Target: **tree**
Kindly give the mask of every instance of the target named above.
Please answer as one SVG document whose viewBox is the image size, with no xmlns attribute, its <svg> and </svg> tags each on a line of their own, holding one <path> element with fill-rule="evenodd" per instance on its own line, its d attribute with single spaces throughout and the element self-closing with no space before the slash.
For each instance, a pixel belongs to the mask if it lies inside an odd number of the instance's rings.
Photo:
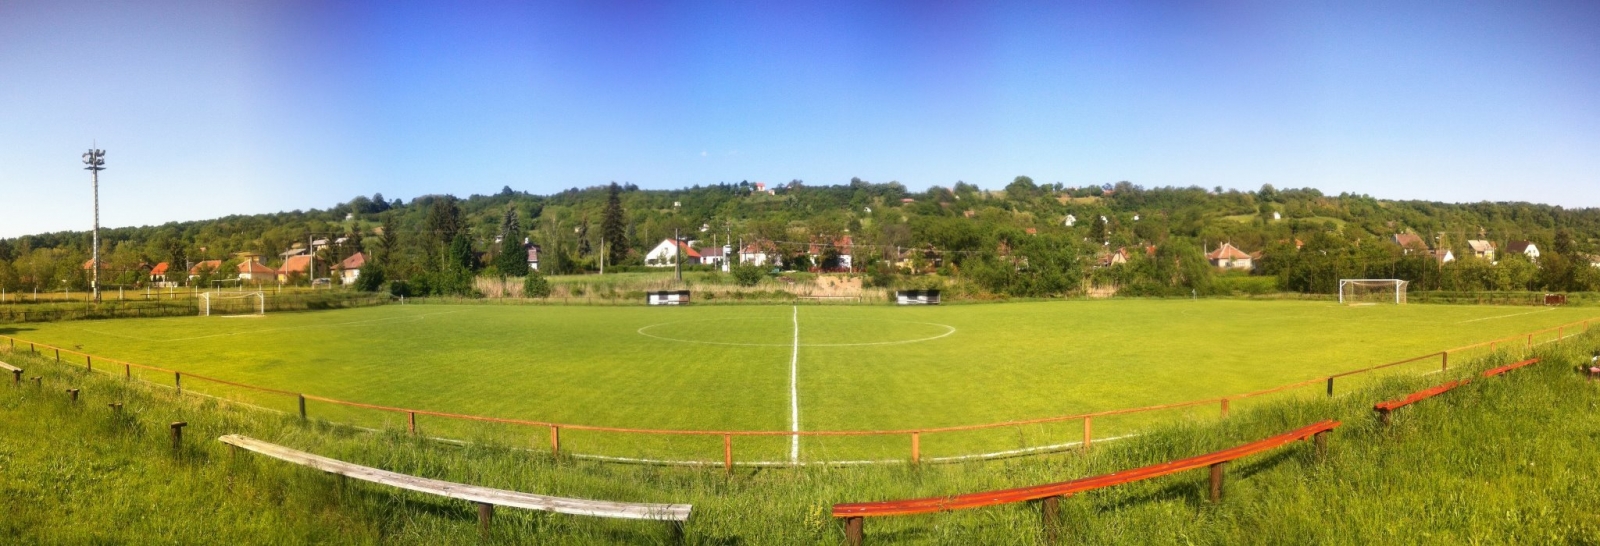
<svg viewBox="0 0 1600 546">
<path fill-rule="evenodd" d="M 502 277 L 511 277 L 522 276 L 528 273 L 527 252 L 523 244 L 524 235 L 518 219 L 516 207 L 513 205 L 507 209 L 502 221 L 501 234 L 501 243 L 495 258 L 494 265 Z"/>
<path fill-rule="evenodd" d="M 550 296 L 551 290 L 548 280 L 539 272 L 534 270 L 530 270 L 524 280 L 523 287 L 523 297 L 528 298 L 544 298 Z"/>
<path fill-rule="evenodd" d="M 621 188 L 614 182 L 609 185 L 607 199 L 602 222 L 602 237 L 606 244 L 607 262 L 614 264 L 622 263 L 627 257 L 629 246 L 626 230 L 625 216 L 620 197 Z"/>
</svg>

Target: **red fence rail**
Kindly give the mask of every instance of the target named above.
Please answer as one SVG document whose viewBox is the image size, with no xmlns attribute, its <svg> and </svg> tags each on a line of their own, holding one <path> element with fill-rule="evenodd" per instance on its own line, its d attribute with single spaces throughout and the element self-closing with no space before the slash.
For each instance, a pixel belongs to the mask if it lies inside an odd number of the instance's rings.
<svg viewBox="0 0 1600 546">
<path fill-rule="evenodd" d="M 370 404 L 235 382 L 203 375 L 112 359 L 1 335 L 15 349 L 19 343 L 27 343 L 30 351 L 55 350 L 59 362 L 62 354 L 81 356 L 91 372 L 95 363 L 123 367 L 125 377 L 131 379 L 133 369 L 173 374 L 175 387 L 181 388 L 184 379 L 203 381 L 266 393 L 298 398 L 300 417 L 307 418 L 305 401 L 310 400 L 348 407 L 388 412 L 406 416 L 412 433 L 416 433 L 415 416 L 426 416 L 472 422 L 502 424 L 549 429 L 551 452 L 560 452 L 560 430 L 603 432 L 625 434 L 722 437 L 724 441 L 723 465 L 732 471 L 733 437 L 832 436 L 899 436 L 909 439 L 911 462 L 920 462 L 920 440 L 923 435 L 1081 421 L 1083 425 L 1081 448 L 1088 449 L 1093 440 L 1093 422 L 1095 418 L 1210 405 L 1217 405 L 1225 418 L 1232 402 L 1326 382 L 1328 396 L 1333 396 L 1336 379 L 1438 358 L 1442 370 L 1448 370 L 1450 354 L 1487 347 L 1493 350 L 1498 347 L 1533 347 L 1535 337 L 1555 332 L 1554 341 L 1561 341 L 1581 326 L 1583 332 L 1589 331 L 1591 320 L 1584 320 L 1536 331 L 1473 344 L 1388 363 L 1338 373 L 1252 392 L 1165 404 L 1009 421 L 927 428 L 874 430 L 819 430 L 797 431 L 762 430 L 684 430 L 613 427 L 475 415 Z"/>
</svg>

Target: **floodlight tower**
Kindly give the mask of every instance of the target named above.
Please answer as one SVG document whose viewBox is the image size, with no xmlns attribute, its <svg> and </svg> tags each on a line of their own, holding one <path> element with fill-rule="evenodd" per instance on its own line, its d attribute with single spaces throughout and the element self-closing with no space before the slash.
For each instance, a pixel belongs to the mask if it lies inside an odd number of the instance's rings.
<svg viewBox="0 0 1600 546">
<path fill-rule="evenodd" d="M 94 219 L 91 266 L 92 270 L 92 279 L 91 286 L 93 294 L 93 301 L 97 303 L 101 301 L 99 281 L 100 264 L 99 253 L 99 239 L 98 235 L 99 223 L 98 196 L 98 171 L 103 170 L 105 151 L 97 148 L 92 148 L 87 152 L 83 154 L 83 162 L 87 165 L 84 170 L 90 170 L 92 175 L 92 182 L 94 198 Z"/>
</svg>

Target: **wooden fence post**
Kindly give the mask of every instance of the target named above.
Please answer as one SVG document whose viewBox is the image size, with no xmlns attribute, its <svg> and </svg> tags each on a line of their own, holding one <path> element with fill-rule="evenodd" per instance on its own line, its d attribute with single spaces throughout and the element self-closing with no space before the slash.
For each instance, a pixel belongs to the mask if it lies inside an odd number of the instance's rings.
<svg viewBox="0 0 1600 546">
<path fill-rule="evenodd" d="M 1210 464 L 1210 499 L 1212 503 L 1219 503 L 1221 499 L 1222 495 L 1224 476 L 1224 468 L 1226 461 Z"/>
<path fill-rule="evenodd" d="M 1092 439 L 1092 417 L 1084 416 L 1083 427 L 1082 449 L 1086 452 L 1089 450 Z"/>
<path fill-rule="evenodd" d="M 1318 432 L 1313 435 L 1313 441 L 1315 448 L 1315 452 L 1318 460 L 1325 458 L 1327 448 L 1326 437 L 1329 431 L 1324 431 Z"/>
<path fill-rule="evenodd" d="M 131 365 L 126 363 L 125 364 L 125 380 L 131 380 Z"/>
<path fill-rule="evenodd" d="M 66 391 L 69 396 L 69 400 L 72 402 L 77 402 L 78 399 L 79 389 L 66 389 Z"/>
<path fill-rule="evenodd" d="M 1381 422 L 1385 425 L 1391 424 L 1391 410 L 1387 409 L 1379 408 L 1378 410 L 1380 414 Z"/>
<path fill-rule="evenodd" d="M 480 502 L 478 505 L 478 514 L 480 533 L 481 538 L 487 539 L 490 532 L 490 525 L 493 515 L 494 505 Z"/>
<path fill-rule="evenodd" d="M 114 413 L 119 413 L 120 415 L 123 405 L 123 404 L 119 402 L 114 402 L 112 403 L 108 403 L 108 407 L 112 409 Z"/>
<path fill-rule="evenodd" d="M 1057 496 L 1053 496 L 1042 499 L 1041 506 L 1041 515 L 1046 537 L 1046 544 L 1053 544 L 1058 541 L 1060 523 L 1059 522 L 1059 501 L 1061 497 Z"/>
<path fill-rule="evenodd" d="M 183 427 L 187 426 L 187 422 L 174 422 L 169 425 L 171 432 L 171 442 L 173 451 L 177 451 L 181 448 L 182 440 L 182 431 Z"/>
<path fill-rule="evenodd" d="M 914 465 L 920 463 L 920 432 L 911 432 L 911 459 Z"/>
<path fill-rule="evenodd" d="M 732 434 L 724 434 L 724 459 L 725 469 L 728 474 L 731 475 L 733 467 L 732 444 Z"/>
<path fill-rule="evenodd" d="M 42 377 L 36 376 L 32 378 L 35 385 L 36 389 L 42 388 Z"/>
<path fill-rule="evenodd" d="M 1527 336 L 1527 350 L 1531 352 L 1533 345 L 1533 334 L 1529 333 Z"/>
<path fill-rule="evenodd" d="M 1331 376 L 1327 378 L 1326 389 L 1326 393 L 1328 397 L 1334 397 L 1334 377 Z"/>
<path fill-rule="evenodd" d="M 1220 403 L 1220 413 L 1222 418 L 1225 419 L 1227 418 L 1229 413 L 1230 403 L 1229 399 L 1223 398 Z"/>
<path fill-rule="evenodd" d="M 1441 372 L 1448 370 L 1449 351 L 1444 351 L 1440 353 L 1442 357 Z"/>
<path fill-rule="evenodd" d="M 85 355 L 87 371 L 92 372 L 93 370 L 92 361 L 92 357 L 88 355 Z"/>
<path fill-rule="evenodd" d="M 175 382 L 175 387 L 178 394 L 182 395 L 181 376 L 181 372 L 176 372 L 175 370 L 174 374 Z"/>
<path fill-rule="evenodd" d="M 860 546 L 863 541 L 863 517 L 851 517 L 846 519 L 846 530 L 847 543 L 851 546 Z"/>
<path fill-rule="evenodd" d="M 416 415 L 414 411 L 410 411 L 408 414 L 408 430 L 410 434 L 414 435 L 417 433 L 416 424 Z"/>
<path fill-rule="evenodd" d="M 14 378 L 14 387 L 20 387 L 20 383 L 22 379 L 23 370 L 17 369 L 12 371 Z"/>
<path fill-rule="evenodd" d="M 558 457 L 560 449 L 560 427 L 555 425 L 550 425 L 550 444 L 553 457 Z"/>
<path fill-rule="evenodd" d="M 61 361 L 60 356 L 60 352 L 59 348 L 54 350 L 55 354 L 55 360 L 58 364 Z"/>
<path fill-rule="evenodd" d="M 297 395 L 298 399 L 298 406 L 300 419 L 304 422 L 307 418 L 306 399 L 303 394 Z"/>
</svg>

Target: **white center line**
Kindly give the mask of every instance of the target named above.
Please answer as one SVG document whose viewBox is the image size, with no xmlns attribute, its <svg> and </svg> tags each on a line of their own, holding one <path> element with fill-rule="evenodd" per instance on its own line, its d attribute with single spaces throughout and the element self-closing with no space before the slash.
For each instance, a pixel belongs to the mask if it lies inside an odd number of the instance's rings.
<svg viewBox="0 0 1600 546">
<path fill-rule="evenodd" d="M 794 306 L 792 315 L 793 327 L 793 340 L 791 362 L 791 380 L 790 384 L 791 404 L 791 432 L 799 433 L 799 412 L 797 382 L 797 371 L 799 340 L 798 307 Z M 791 462 L 798 462 L 800 443 L 800 438 L 797 434 L 792 436 L 791 454 L 790 456 Z"/>
</svg>

